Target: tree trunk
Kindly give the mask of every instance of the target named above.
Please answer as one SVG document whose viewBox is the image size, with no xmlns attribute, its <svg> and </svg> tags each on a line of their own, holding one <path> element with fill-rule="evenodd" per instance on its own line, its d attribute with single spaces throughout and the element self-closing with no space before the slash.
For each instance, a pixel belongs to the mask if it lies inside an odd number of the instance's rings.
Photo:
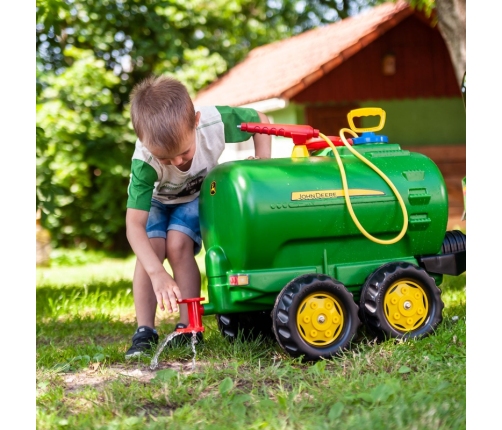
<svg viewBox="0 0 502 430">
<path fill-rule="evenodd" d="M 466 0 L 436 0 L 436 8 L 438 20 L 438 26 L 448 49 L 452 62 L 458 83 L 460 88 L 464 74 L 466 71 Z"/>
</svg>

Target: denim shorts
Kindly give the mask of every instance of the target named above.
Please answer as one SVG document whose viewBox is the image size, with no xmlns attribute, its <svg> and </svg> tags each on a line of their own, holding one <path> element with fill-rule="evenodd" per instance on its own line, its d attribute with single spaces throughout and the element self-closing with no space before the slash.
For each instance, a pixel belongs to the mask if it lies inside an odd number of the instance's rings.
<svg viewBox="0 0 502 430">
<path fill-rule="evenodd" d="M 146 227 L 147 236 L 150 238 L 162 238 L 167 239 L 167 230 L 175 230 L 187 234 L 194 242 L 194 255 L 196 255 L 201 251 L 202 243 L 199 220 L 199 198 L 197 197 L 194 201 L 186 203 L 176 204 L 164 204 L 152 198 L 152 203 Z"/>
</svg>

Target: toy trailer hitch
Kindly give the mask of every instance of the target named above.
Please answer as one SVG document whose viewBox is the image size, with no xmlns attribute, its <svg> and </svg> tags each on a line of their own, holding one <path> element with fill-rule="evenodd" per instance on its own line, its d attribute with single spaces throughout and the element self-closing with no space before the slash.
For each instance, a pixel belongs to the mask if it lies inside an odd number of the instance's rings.
<svg viewBox="0 0 502 430">
<path fill-rule="evenodd" d="M 179 328 L 174 331 L 182 333 L 203 332 L 204 330 L 202 323 L 202 316 L 204 312 L 204 307 L 200 302 L 206 299 L 203 297 L 199 297 L 197 298 L 192 298 L 181 300 L 176 303 L 181 304 L 186 304 L 188 311 L 189 323 L 186 328 Z"/>
</svg>

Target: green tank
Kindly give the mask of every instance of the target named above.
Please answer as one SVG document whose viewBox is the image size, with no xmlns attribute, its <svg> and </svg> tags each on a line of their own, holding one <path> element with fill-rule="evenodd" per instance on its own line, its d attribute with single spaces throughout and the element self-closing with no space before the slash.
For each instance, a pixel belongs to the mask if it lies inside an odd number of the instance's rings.
<svg viewBox="0 0 502 430">
<path fill-rule="evenodd" d="M 401 149 L 400 144 L 378 143 L 357 144 L 352 147 L 384 173 L 396 187 L 406 207 L 408 225 L 404 236 L 394 243 L 386 245 L 372 241 L 363 235 L 350 214 L 345 199 L 340 169 L 334 156 L 307 156 L 278 159 L 233 161 L 219 165 L 205 178 L 200 195 L 200 214 L 201 230 L 206 252 L 205 261 L 208 284 L 208 302 L 203 304 L 204 315 L 215 314 L 222 334 L 232 340 L 241 332 L 246 336 L 271 333 L 289 354 L 312 360 L 333 355 L 347 347 L 362 322 L 379 337 L 419 337 L 429 334 L 441 320 L 443 305 L 438 287 L 445 273 L 458 274 L 465 271 L 465 235 L 460 232 L 447 232 L 448 200 L 445 183 L 439 168 L 427 156 Z M 390 241 L 403 230 L 403 211 L 395 193 L 379 174 L 358 159 L 345 146 L 338 149 L 345 170 L 350 198 L 355 215 L 365 230 L 378 239 Z M 445 252 L 444 243 L 447 238 L 453 245 Z"/>
<path fill-rule="evenodd" d="M 311 272 L 328 274 L 340 281 L 357 297 L 361 285 L 373 270 L 385 262 L 404 259 L 415 264 L 417 255 L 435 254 L 440 251 L 446 229 L 448 205 L 445 183 L 437 166 L 424 155 L 402 150 L 398 145 L 381 145 L 375 144 L 357 148 L 390 178 L 404 198 L 409 213 L 409 229 L 403 240 L 391 245 L 383 245 L 372 242 L 362 235 L 352 220 L 345 202 L 339 169 L 334 159 L 329 157 L 315 157 L 292 159 L 248 160 L 225 163 L 214 169 L 205 180 L 200 199 L 202 237 L 207 247 L 206 270 L 211 288 L 213 279 L 241 273 L 250 275 L 250 284 L 241 289 L 243 294 L 232 293 L 230 300 L 221 298 L 221 294 L 214 295 L 205 312 L 214 306 L 214 312 L 228 312 L 232 308 L 246 310 L 258 303 L 273 305 L 276 295 L 293 276 Z M 344 163 L 350 190 L 356 190 L 351 199 L 355 213 L 365 229 L 382 239 L 390 239 L 399 233 L 403 224 L 403 215 L 395 195 L 381 177 L 342 148 L 340 154 Z"/>
</svg>

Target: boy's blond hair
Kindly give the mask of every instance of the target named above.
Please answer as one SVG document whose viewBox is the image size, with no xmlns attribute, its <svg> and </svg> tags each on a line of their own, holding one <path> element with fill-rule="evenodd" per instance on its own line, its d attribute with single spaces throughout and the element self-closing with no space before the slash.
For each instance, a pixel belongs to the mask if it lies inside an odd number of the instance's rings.
<svg viewBox="0 0 502 430">
<path fill-rule="evenodd" d="M 178 150 L 188 133 L 195 128 L 195 113 L 193 103 L 184 85 L 175 79 L 165 76 L 153 76 L 144 80 L 135 86 L 130 96 L 131 104 L 131 118 L 134 129 L 141 142 L 146 146 L 163 148 L 174 151 Z"/>
</svg>

